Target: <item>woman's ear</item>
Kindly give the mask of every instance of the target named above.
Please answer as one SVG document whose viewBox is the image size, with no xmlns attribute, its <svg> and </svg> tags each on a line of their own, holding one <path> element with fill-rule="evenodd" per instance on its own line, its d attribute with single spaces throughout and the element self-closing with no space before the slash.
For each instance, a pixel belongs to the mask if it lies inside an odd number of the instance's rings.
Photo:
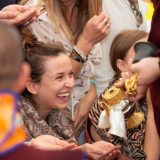
<svg viewBox="0 0 160 160">
<path fill-rule="evenodd" d="M 26 88 L 31 94 L 36 95 L 38 91 L 38 84 L 29 80 L 29 81 L 26 82 Z"/>
<path fill-rule="evenodd" d="M 126 65 L 124 61 L 120 59 L 117 59 L 116 64 L 118 69 L 122 72 L 126 71 Z"/>
<path fill-rule="evenodd" d="M 36 95 L 38 92 L 38 90 L 39 86 L 38 88 L 39 84 L 37 83 L 30 80 L 32 79 L 28 79 L 28 81 L 26 83 L 26 88 L 31 94 Z"/>
<path fill-rule="evenodd" d="M 27 63 L 23 62 L 21 65 L 20 71 L 18 76 L 14 82 L 13 87 L 12 85 L 12 89 L 18 93 L 21 93 L 25 88 L 25 86 L 30 74 L 30 67 Z"/>
</svg>

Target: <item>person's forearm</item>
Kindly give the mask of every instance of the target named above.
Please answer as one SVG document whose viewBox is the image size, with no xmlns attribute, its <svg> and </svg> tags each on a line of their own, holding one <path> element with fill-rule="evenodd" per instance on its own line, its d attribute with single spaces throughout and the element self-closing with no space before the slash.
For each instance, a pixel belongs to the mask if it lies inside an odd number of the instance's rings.
<svg viewBox="0 0 160 160">
<path fill-rule="evenodd" d="M 86 96 L 87 102 L 89 104 L 91 104 L 91 107 L 93 105 L 97 97 L 96 89 L 94 85 L 95 84 L 90 83 L 90 87 L 88 93 L 84 96 Z"/>
<path fill-rule="evenodd" d="M 87 39 L 86 41 L 82 35 L 79 40 L 75 46 L 84 54 L 84 57 L 85 55 L 87 59 L 88 57 L 88 56 L 93 46 L 93 44 L 88 42 Z M 74 72 L 74 78 L 76 79 L 82 68 L 84 64 L 84 63 L 81 62 L 74 59 L 74 58 L 75 57 L 71 56 L 71 60 Z M 72 55 L 72 53 L 70 54 Z"/>
<path fill-rule="evenodd" d="M 149 92 L 148 91 L 147 98 L 148 111 L 147 115 L 146 130 L 145 138 L 144 147 L 146 154 L 146 159 L 149 160 L 153 160 L 151 159 L 158 160 L 160 157 L 160 152 L 159 154 L 160 146 L 160 142 L 156 127 L 154 117 L 153 108 Z"/>
</svg>

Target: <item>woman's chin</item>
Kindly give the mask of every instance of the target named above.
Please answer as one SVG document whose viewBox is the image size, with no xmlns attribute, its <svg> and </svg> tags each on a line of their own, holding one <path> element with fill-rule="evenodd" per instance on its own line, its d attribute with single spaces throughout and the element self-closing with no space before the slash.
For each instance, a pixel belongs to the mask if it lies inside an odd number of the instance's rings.
<svg viewBox="0 0 160 160">
<path fill-rule="evenodd" d="M 58 109 L 62 109 L 62 110 L 67 108 L 68 104 L 68 102 L 66 103 L 62 103 L 64 104 L 60 103 L 58 104 L 57 107 Z"/>
</svg>

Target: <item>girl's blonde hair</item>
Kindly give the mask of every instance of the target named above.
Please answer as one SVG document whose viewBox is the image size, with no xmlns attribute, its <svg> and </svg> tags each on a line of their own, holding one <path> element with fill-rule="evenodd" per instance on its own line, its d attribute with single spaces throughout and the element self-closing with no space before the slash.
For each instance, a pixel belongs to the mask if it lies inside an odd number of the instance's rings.
<svg viewBox="0 0 160 160">
<path fill-rule="evenodd" d="M 77 28 L 75 35 L 72 32 L 70 27 L 67 23 L 65 16 L 65 11 L 62 2 L 59 0 L 37 0 L 35 7 L 39 9 L 41 8 L 43 10 L 45 9 L 47 12 L 48 16 L 53 24 L 57 25 L 56 26 L 55 28 L 59 28 L 60 27 L 63 32 L 66 36 L 71 42 L 74 42 L 77 37 L 81 34 L 86 23 L 92 16 L 97 15 L 101 12 L 102 2 L 102 0 L 78 0 L 76 1 L 76 5 L 78 9 L 78 13 Z M 29 0 L 21 0 L 20 4 L 21 3 L 22 4 L 27 3 L 25 2 Z"/>
</svg>

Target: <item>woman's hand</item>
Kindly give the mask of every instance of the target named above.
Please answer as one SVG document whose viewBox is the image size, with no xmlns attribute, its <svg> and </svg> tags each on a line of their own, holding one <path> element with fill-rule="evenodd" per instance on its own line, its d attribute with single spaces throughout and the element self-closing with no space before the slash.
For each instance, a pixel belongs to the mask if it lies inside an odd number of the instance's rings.
<svg viewBox="0 0 160 160">
<path fill-rule="evenodd" d="M 89 55 L 88 54 L 94 45 L 104 39 L 108 34 L 110 30 L 111 23 L 108 16 L 106 14 L 102 13 L 100 13 L 100 15 L 96 16 L 98 15 L 93 16 L 87 23 L 83 30 L 83 32 L 76 46 L 80 49 L 87 55 Z"/>
<path fill-rule="evenodd" d="M 36 19 L 39 14 L 36 10 L 36 9 L 25 7 L 27 6 L 17 5 L 11 5 L 4 7 L 0 12 L 0 20 L 4 21 L 9 24 L 16 25 L 26 25 L 30 23 Z"/>
<path fill-rule="evenodd" d="M 75 131 L 76 133 L 74 134 L 78 134 L 77 133 L 82 126 L 86 120 L 86 116 L 88 115 L 88 111 L 89 112 L 97 97 L 96 90 L 95 86 L 92 84 L 90 84 L 90 87 L 88 92 L 87 93 L 80 101 L 76 106 L 75 116 L 74 125 L 76 130 Z"/>
<path fill-rule="evenodd" d="M 69 143 L 65 141 L 59 139 L 53 136 L 49 135 L 42 135 L 36 138 L 33 138 L 30 142 L 31 146 L 33 146 L 40 149 L 47 150 L 69 150 L 77 146 L 77 145 L 73 143 Z"/>
<path fill-rule="evenodd" d="M 88 153 L 89 156 L 95 160 L 101 160 L 110 159 L 110 160 L 114 159 L 118 157 L 120 157 L 120 146 L 114 146 L 113 144 L 103 141 L 98 141 L 92 144 L 89 144 L 87 143 L 79 147 L 81 149 L 87 153 Z"/>
</svg>

